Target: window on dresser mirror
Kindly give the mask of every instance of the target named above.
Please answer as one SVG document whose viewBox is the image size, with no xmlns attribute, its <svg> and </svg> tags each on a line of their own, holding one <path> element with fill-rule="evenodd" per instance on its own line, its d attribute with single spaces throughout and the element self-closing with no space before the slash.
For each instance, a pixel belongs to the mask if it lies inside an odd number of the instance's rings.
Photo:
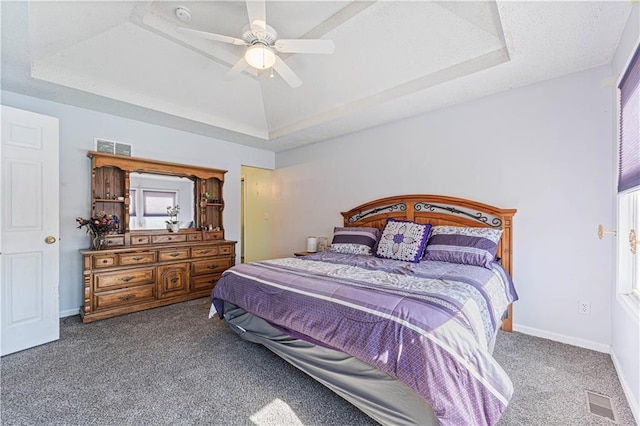
<svg viewBox="0 0 640 426">
<path fill-rule="evenodd" d="M 166 222 L 169 218 L 166 207 L 180 205 L 179 219 L 181 228 L 188 228 L 194 218 L 194 181 L 185 177 L 167 176 L 148 173 L 141 173 L 131 172 L 130 177 L 130 200 L 129 211 L 130 215 L 129 230 L 143 230 L 166 229 Z"/>
</svg>

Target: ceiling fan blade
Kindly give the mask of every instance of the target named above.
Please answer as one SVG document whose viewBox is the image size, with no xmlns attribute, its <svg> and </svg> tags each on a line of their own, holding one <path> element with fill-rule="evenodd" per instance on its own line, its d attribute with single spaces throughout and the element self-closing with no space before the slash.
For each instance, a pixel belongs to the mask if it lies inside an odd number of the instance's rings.
<svg viewBox="0 0 640 426">
<path fill-rule="evenodd" d="M 247 0 L 246 4 L 251 31 L 263 33 L 259 36 L 262 36 L 266 31 L 266 5 L 265 0 Z"/>
<path fill-rule="evenodd" d="M 243 56 L 226 74 L 224 78 L 226 79 L 224 80 L 230 80 L 234 78 L 248 67 L 248 64 Z"/>
<path fill-rule="evenodd" d="M 295 88 L 299 87 L 302 83 L 302 81 L 280 57 L 276 56 L 276 61 L 273 67 L 278 73 L 287 83 L 290 87 Z"/>
<path fill-rule="evenodd" d="M 184 33 L 193 35 L 207 39 L 221 42 L 228 43 L 235 45 L 245 46 L 246 44 L 243 40 L 236 38 L 228 36 L 212 33 L 197 30 L 181 27 L 177 27 L 177 30 Z"/>
<path fill-rule="evenodd" d="M 301 53 L 324 54 L 330 54 L 334 52 L 335 46 L 333 40 L 311 39 L 280 39 L 275 42 L 274 47 L 278 52 L 287 53 Z"/>
</svg>

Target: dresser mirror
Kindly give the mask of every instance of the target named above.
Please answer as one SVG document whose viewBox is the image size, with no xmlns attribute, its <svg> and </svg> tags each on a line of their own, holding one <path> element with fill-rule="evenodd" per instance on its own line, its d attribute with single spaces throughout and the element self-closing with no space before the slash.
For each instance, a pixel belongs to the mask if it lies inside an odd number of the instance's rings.
<svg viewBox="0 0 640 426">
<path fill-rule="evenodd" d="M 180 208 L 177 219 L 181 229 L 195 227 L 195 216 L 194 206 L 195 182 L 193 178 L 147 173 L 131 172 L 130 176 L 129 199 L 129 229 L 133 231 L 138 230 L 166 229 L 166 221 L 170 218 L 167 214 L 167 207 L 179 206 Z"/>
</svg>

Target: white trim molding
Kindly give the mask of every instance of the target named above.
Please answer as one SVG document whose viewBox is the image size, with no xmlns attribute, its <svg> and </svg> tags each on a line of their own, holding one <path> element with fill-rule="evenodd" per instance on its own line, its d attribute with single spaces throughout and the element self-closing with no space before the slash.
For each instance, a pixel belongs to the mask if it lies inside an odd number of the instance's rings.
<svg viewBox="0 0 640 426">
<path fill-rule="evenodd" d="M 612 360 L 614 366 L 617 373 L 618 378 L 620 382 L 624 393 L 633 415 L 635 419 L 636 423 L 640 424 L 640 408 L 639 401 L 635 400 L 631 389 L 624 376 L 619 373 L 622 371 L 621 366 L 613 348 L 611 348 L 610 353 Z"/>
<path fill-rule="evenodd" d="M 611 352 L 609 345 L 599 343 L 575 337 L 560 334 L 522 325 L 514 324 L 513 330 L 525 334 L 543 338 L 558 342 L 580 347 L 604 353 L 610 354 Z"/>
<path fill-rule="evenodd" d="M 71 309 L 59 311 L 59 318 L 63 318 L 81 314 L 80 313 L 80 308 L 74 308 L 76 309 Z"/>
</svg>

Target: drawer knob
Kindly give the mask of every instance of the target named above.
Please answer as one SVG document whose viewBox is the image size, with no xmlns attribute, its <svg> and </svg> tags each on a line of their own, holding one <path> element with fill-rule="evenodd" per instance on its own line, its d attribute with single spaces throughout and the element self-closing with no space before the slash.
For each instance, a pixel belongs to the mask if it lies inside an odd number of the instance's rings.
<svg viewBox="0 0 640 426">
<path fill-rule="evenodd" d="M 129 294 L 122 296 L 118 299 L 125 301 L 129 300 L 135 297 L 136 296 L 132 294 Z"/>
<path fill-rule="evenodd" d="M 178 280 L 178 279 L 179 278 L 175 277 L 170 280 L 171 282 L 171 283 L 175 284 Z"/>
<path fill-rule="evenodd" d="M 167 240 L 171 241 L 172 239 L 172 237 L 167 237 Z"/>
<path fill-rule="evenodd" d="M 169 255 L 169 256 L 174 257 L 176 257 L 180 255 L 179 253 L 172 253 L 170 254 Z"/>
<path fill-rule="evenodd" d="M 210 250 L 201 250 L 200 253 L 202 254 L 206 254 L 212 251 Z"/>
<path fill-rule="evenodd" d="M 143 257 L 139 256 L 135 257 L 134 256 L 133 260 L 138 261 L 143 260 L 141 259 L 145 259 Z"/>
<path fill-rule="evenodd" d="M 121 278 L 122 281 L 127 282 L 131 281 L 134 277 L 128 276 Z"/>
<path fill-rule="evenodd" d="M 215 265 L 211 264 L 213 265 L 208 265 L 207 268 L 213 270 L 219 268 L 217 267 L 219 266 Z"/>
<path fill-rule="evenodd" d="M 102 262 L 104 264 L 108 263 L 109 261 L 107 259 L 103 259 Z"/>
</svg>

